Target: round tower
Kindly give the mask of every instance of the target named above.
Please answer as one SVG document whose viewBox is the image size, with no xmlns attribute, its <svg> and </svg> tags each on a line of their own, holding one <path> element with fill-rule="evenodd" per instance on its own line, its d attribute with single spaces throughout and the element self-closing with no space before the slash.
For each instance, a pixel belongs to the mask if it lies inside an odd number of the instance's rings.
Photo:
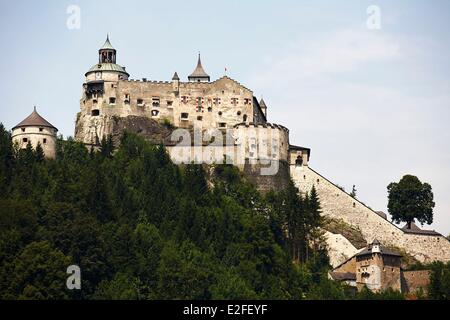
<svg viewBox="0 0 450 320">
<path fill-rule="evenodd" d="M 35 106 L 33 112 L 16 126 L 12 128 L 12 139 L 13 143 L 18 145 L 21 149 L 25 149 L 29 142 L 33 148 L 36 149 L 37 145 L 40 144 L 47 158 L 54 158 L 56 154 L 56 142 L 58 129 L 51 124 L 37 113 Z"/>
<path fill-rule="evenodd" d="M 95 81 L 109 81 L 128 80 L 129 74 L 125 70 L 125 68 L 121 66 L 116 63 L 116 50 L 111 44 L 108 36 L 103 46 L 99 50 L 99 59 L 98 63 L 91 67 L 87 73 L 85 74 L 86 78 L 86 82 Z"/>
</svg>

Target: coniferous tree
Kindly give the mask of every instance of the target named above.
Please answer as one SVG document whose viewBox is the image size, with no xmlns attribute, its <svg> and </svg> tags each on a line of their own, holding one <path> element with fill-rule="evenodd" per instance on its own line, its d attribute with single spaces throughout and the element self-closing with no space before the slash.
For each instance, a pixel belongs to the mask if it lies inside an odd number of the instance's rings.
<svg viewBox="0 0 450 320">
<path fill-rule="evenodd" d="M 45 158 L 44 151 L 39 141 L 38 143 L 35 150 L 35 158 L 37 163 L 41 163 L 43 162 Z"/>
</svg>

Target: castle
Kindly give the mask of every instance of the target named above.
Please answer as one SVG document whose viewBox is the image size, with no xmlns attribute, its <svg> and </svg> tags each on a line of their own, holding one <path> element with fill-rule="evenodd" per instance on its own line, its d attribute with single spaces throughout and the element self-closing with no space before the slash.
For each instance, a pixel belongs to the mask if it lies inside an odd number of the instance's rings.
<svg viewBox="0 0 450 320">
<path fill-rule="evenodd" d="M 321 202 L 323 215 L 343 222 L 358 229 L 369 244 L 376 238 L 384 245 L 398 248 L 422 262 L 438 260 L 450 261 L 450 241 L 438 233 L 417 228 L 411 229 L 399 228 L 388 220 L 342 190 L 309 166 L 311 152 L 309 148 L 292 145 L 289 140 L 289 130 L 283 126 L 267 122 L 267 107 L 265 101 L 256 99 L 252 91 L 236 81 L 226 76 L 213 81 L 204 70 L 199 53 L 196 68 L 183 82 L 175 71 L 170 81 L 131 80 L 126 68 L 117 64 L 117 52 L 108 38 L 98 52 L 98 61 L 86 72 L 79 112 L 76 118 L 75 139 L 92 147 L 98 146 L 103 136 L 111 134 L 116 140 L 124 130 L 133 131 L 156 143 L 164 143 L 175 163 L 189 163 L 198 159 L 209 164 L 227 159 L 241 169 L 246 175 L 262 191 L 283 189 L 291 178 L 302 194 L 308 192 L 315 186 Z M 13 129 L 13 139 L 23 146 L 29 140 L 35 146 L 39 140 L 45 147 L 46 156 L 53 157 L 57 129 L 35 112 Z M 360 251 L 340 234 L 327 233 L 327 238 L 332 264 L 335 268 Z M 185 139 L 186 135 L 200 133 L 200 138 L 193 142 Z"/>
</svg>

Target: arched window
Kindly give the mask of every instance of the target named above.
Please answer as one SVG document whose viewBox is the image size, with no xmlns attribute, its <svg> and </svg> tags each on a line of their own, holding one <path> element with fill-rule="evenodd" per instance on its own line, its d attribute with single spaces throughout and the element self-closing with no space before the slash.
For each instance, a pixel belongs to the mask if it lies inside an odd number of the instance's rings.
<svg viewBox="0 0 450 320">
<path fill-rule="evenodd" d="M 245 113 L 243 116 L 243 122 L 246 122 L 247 120 L 247 116 Z"/>
</svg>

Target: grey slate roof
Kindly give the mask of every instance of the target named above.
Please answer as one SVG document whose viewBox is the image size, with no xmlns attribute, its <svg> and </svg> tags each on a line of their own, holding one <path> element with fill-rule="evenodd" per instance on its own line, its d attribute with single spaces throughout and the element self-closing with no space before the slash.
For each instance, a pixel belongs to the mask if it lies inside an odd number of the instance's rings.
<svg viewBox="0 0 450 320">
<path fill-rule="evenodd" d="M 172 80 L 180 80 L 179 76 L 178 76 L 177 72 L 175 72 L 172 78 Z"/>
<path fill-rule="evenodd" d="M 411 227 L 409 230 L 407 224 L 401 229 L 406 233 L 420 234 L 429 235 L 437 235 L 437 236 L 441 235 L 441 234 L 433 230 L 425 230 L 421 229 L 413 222 L 411 223 Z"/>
<path fill-rule="evenodd" d="M 330 272 L 331 277 L 335 280 L 343 281 L 348 280 L 352 281 L 356 281 L 356 275 L 355 273 L 347 272 Z"/>
<path fill-rule="evenodd" d="M 41 127 L 45 127 L 52 128 L 57 130 L 57 128 L 55 127 L 37 113 L 36 108 L 37 107 L 34 107 L 34 111 L 27 117 L 13 128 L 13 130 L 16 128 L 32 126 Z"/>
<path fill-rule="evenodd" d="M 86 74 L 87 75 L 88 73 L 100 71 L 114 71 L 124 73 L 128 75 L 129 75 L 122 66 L 119 65 L 114 63 L 100 63 L 93 66 L 92 66 Z"/>
<path fill-rule="evenodd" d="M 188 78 L 209 78 L 209 77 L 208 73 L 207 75 L 203 68 L 201 62 L 200 53 L 198 56 L 198 62 L 196 67 L 192 74 L 189 75 Z"/>
<path fill-rule="evenodd" d="M 264 101 L 262 97 L 261 100 L 260 99 L 259 103 L 262 109 L 263 108 L 267 108 L 265 101 Z"/>
<path fill-rule="evenodd" d="M 100 50 L 106 49 L 107 50 L 115 50 L 113 46 L 111 44 L 109 40 L 109 35 L 107 35 L 107 38 L 104 44 L 101 48 Z"/>
<path fill-rule="evenodd" d="M 401 254 L 397 252 L 380 245 L 380 251 L 382 255 L 386 255 L 395 256 L 401 257 L 402 255 Z M 360 256 L 371 255 L 372 253 L 372 245 L 369 245 L 369 247 L 367 247 L 355 255 L 355 256 L 359 257 Z M 375 241 L 377 241 L 376 239 Z M 379 245 L 379 242 L 378 243 Z"/>
</svg>

